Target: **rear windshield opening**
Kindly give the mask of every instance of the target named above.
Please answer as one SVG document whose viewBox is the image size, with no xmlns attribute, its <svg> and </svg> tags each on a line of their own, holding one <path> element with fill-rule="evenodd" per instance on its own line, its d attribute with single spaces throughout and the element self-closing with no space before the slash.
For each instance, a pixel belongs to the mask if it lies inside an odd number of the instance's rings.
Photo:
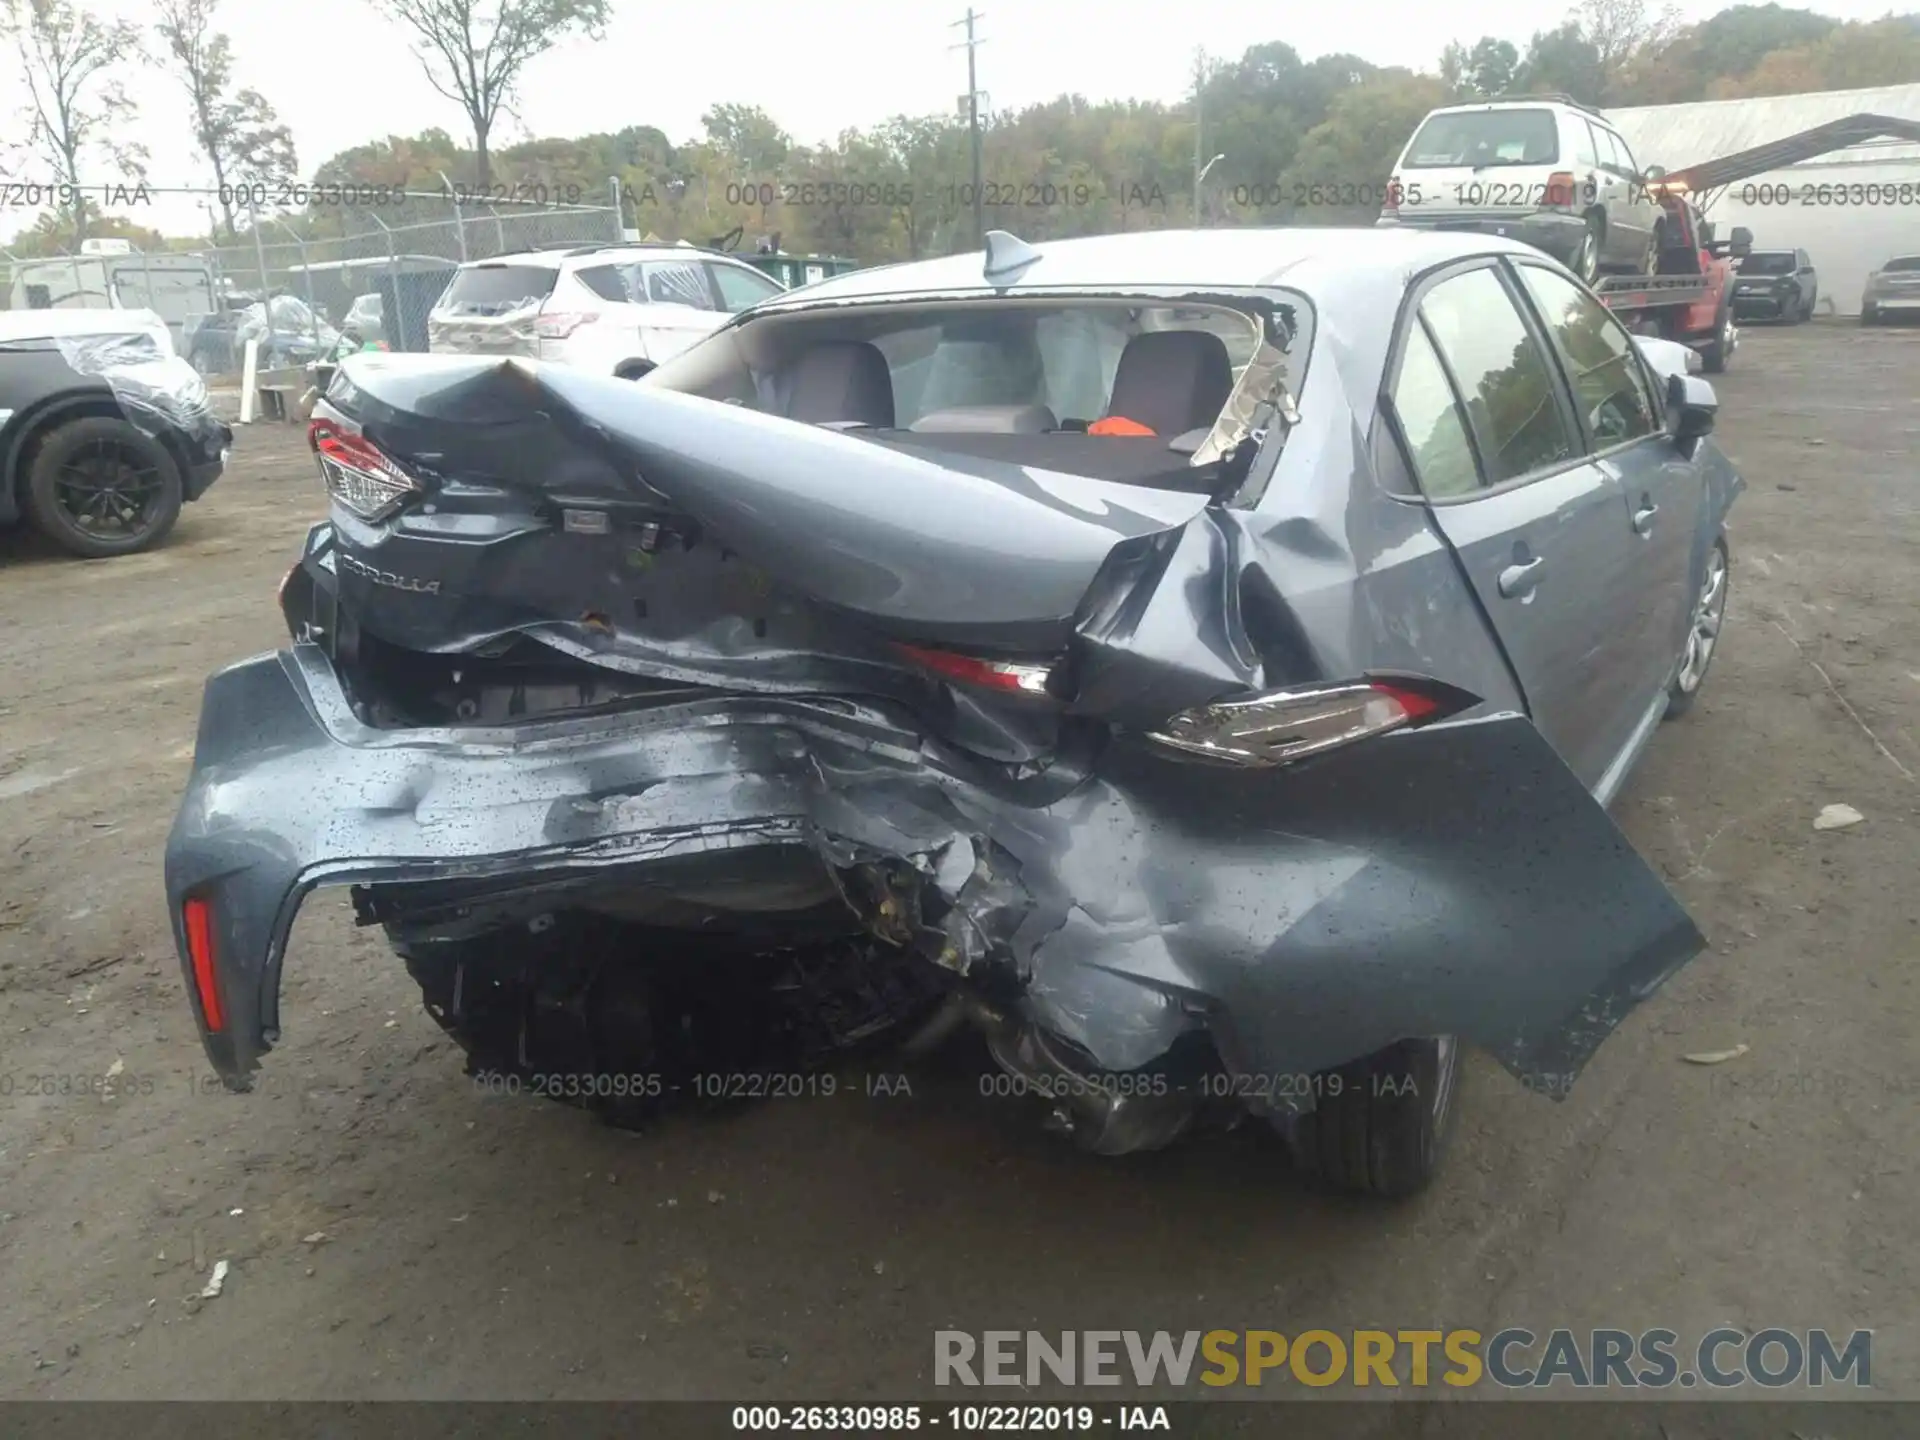
<svg viewBox="0 0 1920 1440">
<path fill-rule="evenodd" d="M 1741 274 L 1777 276 L 1796 273 L 1795 256 L 1790 252 L 1756 252 L 1748 255 L 1737 268 Z"/>
<path fill-rule="evenodd" d="M 552 293 L 558 273 L 556 269 L 531 265 L 484 264 L 459 270 L 437 307 L 447 313 L 476 316 L 497 316 L 538 304 Z"/>
<path fill-rule="evenodd" d="M 1559 161 L 1557 127 L 1554 112 L 1542 109 L 1503 109 L 1499 110 L 1440 113 L 1429 117 L 1409 146 L 1401 169 L 1552 165 Z"/>
<path fill-rule="evenodd" d="M 1883 268 L 1883 273 L 1889 272 L 1906 273 L 1920 271 L 1920 255 L 1890 259 Z"/>
<path fill-rule="evenodd" d="M 1302 297 L 1281 300 L 1289 316 L 1270 324 L 1261 305 L 1103 299 L 888 304 L 796 315 L 767 314 L 719 334 L 652 372 L 641 382 L 852 433 L 890 447 L 979 457 L 1158 488 L 1211 492 L 1228 478 L 1222 465 L 1284 387 L 1297 393 L 1308 343 L 1303 331 L 1310 310 Z"/>
</svg>

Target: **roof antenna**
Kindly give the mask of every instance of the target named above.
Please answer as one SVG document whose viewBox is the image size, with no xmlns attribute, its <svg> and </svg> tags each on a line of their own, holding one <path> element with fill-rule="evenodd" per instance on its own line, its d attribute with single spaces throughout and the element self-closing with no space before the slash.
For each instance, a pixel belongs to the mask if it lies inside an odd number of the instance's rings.
<svg viewBox="0 0 1920 1440">
<path fill-rule="evenodd" d="M 1028 267 L 1041 258 L 1041 253 L 1011 233 L 1003 230 L 989 230 L 985 236 L 984 278 L 997 287 L 1012 282 Z"/>
</svg>

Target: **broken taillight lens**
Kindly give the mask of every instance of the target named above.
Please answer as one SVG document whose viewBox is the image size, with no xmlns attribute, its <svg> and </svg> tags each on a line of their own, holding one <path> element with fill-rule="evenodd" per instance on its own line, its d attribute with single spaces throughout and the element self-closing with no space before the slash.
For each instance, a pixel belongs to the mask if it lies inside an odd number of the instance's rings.
<svg viewBox="0 0 1920 1440">
<path fill-rule="evenodd" d="M 316 418 L 309 423 L 309 439 L 324 482 L 331 496 L 359 518 L 373 523 L 388 517 L 421 489 L 418 484 L 396 462 L 358 432 L 330 419 Z"/>
<path fill-rule="evenodd" d="M 954 652 L 896 642 L 895 649 L 918 665 L 946 679 L 1005 693 L 1047 694 L 1052 665 L 1022 663 L 983 659 Z"/>
<path fill-rule="evenodd" d="M 1184 755 L 1245 767 L 1280 766 L 1367 738 L 1445 718 L 1477 703 L 1476 696 L 1424 679 L 1381 679 L 1287 690 L 1215 702 L 1180 713 L 1146 738 L 1159 747 Z"/>
</svg>

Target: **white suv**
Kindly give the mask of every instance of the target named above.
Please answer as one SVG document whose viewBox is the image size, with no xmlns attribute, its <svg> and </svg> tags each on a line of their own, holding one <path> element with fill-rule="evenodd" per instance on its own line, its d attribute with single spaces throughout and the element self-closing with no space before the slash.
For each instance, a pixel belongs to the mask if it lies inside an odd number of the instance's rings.
<svg viewBox="0 0 1920 1440">
<path fill-rule="evenodd" d="M 783 292 L 783 287 L 756 268 L 722 254 L 681 246 L 619 244 L 530 252 L 463 263 L 427 318 L 431 353 L 524 356 L 633 379 L 717 329 L 730 315 Z"/>
<path fill-rule="evenodd" d="M 1456 105 L 1433 110 L 1420 125 L 1396 163 L 1379 226 L 1402 224 L 1512 236 L 1555 256 L 1590 284 L 1605 270 L 1645 273 L 1657 272 L 1663 213 L 1625 140 L 1603 115 L 1558 96 Z"/>
</svg>

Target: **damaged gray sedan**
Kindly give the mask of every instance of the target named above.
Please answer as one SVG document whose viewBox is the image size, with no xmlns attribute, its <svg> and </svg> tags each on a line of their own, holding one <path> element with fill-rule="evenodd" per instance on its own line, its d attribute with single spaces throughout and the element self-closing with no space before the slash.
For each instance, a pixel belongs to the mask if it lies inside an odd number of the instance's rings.
<svg viewBox="0 0 1920 1440">
<path fill-rule="evenodd" d="M 1389 1195 L 1418 1189 L 1443 1155 L 1468 1045 L 1557 1099 L 1621 1018 L 1703 947 L 1702 935 L 1604 809 L 1663 718 L 1690 706 L 1711 662 L 1727 598 L 1726 514 L 1742 484 L 1714 442 L 1712 389 L 1631 337 L 1565 270 L 1527 247 L 1486 237 L 1370 230 L 1157 232 L 1029 246 L 996 231 L 985 253 L 859 272 L 776 297 L 635 384 L 518 360 L 352 356 L 314 412 L 310 437 L 332 504 L 280 591 L 291 644 L 213 675 L 165 870 L 177 941 L 208 1056 L 238 1090 L 280 1037 L 279 986 L 295 909 L 314 886 L 350 884 L 359 921 L 381 926 L 473 1068 L 632 1123 L 712 1075 L 791 1076 L 970 1026 L 1041 1113 L 1102 1154 L 1162 1145 L 1192 1127 L 1253 1117 L 1287 1138 L 1305 1169 L 1341 1188 Z"/>
</svg>

